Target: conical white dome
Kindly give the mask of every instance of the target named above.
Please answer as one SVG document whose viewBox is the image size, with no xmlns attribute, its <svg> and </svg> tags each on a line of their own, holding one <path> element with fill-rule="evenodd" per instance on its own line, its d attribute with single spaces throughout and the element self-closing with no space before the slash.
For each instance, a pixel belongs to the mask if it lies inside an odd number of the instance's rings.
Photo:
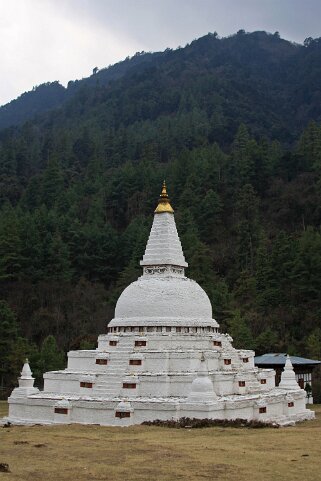
<svg viewBox="0 0 321 481">
<path fill-rule="evenodd" d="M 144 270 L 143 275 L 139 279 L 128 286 L 119 297 L 115 311 L 115 317 L 108 326 L 136 326 L 153 325 L 174 326 L 172 325 L 218 327 L 216 321 L 212 319 L 212 308 L 209 298 L 203 289 L 194 281 L 185 277 L 184 269 L 188 266 L 184 256 L 180 240 L 177 231 L 172 207 L 170 206 L 165 184 L 164 184 L 159 204 L 155 212 L 153 224 L 141 264 Z"/>
<path fill-rule="evenodd" d="M 204 290 L 194 281 L 184 277 L 154 277 L 142 276 L 136 281 L 129 285 L 123 292 L 118 300 L 115 311 L 115 318 L 127 319 L 130 318 L 139 318 L 143 320 L 150 318 L 180 318 L 212 320 L 212 308 L 208 297 Z"/>
</svg>

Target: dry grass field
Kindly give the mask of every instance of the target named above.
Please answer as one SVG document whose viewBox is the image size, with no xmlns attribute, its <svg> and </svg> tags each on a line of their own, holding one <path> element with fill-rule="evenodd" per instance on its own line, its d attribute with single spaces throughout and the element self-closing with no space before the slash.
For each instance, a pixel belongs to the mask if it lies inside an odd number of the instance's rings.
<svg viewBox="0 0 321 481">
<path fill-rule="evenodd" d="M 97 480 L 126 481 L 226 480 L 231 481 L 321 481 L 321 406 L 313 406 L 317 414 L 316 420 L 299 424 L 295 427 L 277 429 L 269 428 L 262 429 L 232 428 L 179 429 L 139 426 L 124 428 L 74 425 L 47 427 L 43 426 L 0 428 L 0 463 L 9 463 L 10 473 L 0 473 L 0 481 L 93 481 Z M 3 402 L 0 405 L 0 417 L 6 414 L 7 404 Z"/>
</svg>

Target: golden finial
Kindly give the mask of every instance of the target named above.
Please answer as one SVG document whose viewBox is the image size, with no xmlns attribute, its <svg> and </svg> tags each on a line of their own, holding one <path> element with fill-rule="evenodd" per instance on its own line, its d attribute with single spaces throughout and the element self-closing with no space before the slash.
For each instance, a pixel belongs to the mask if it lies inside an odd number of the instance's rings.
<svg viewBox="0 0 321 481">
<path fill-rule="evenodd" d="M 170 204 L 170 201 L 167 192 L 165 180 L 163 182 L 161 194 L 159 199 L 157 209 L 156 207 L 155 213 L 162 213 L 166 212 L 170 213 L 174 213 L 174 211 Z"/>
</svg>

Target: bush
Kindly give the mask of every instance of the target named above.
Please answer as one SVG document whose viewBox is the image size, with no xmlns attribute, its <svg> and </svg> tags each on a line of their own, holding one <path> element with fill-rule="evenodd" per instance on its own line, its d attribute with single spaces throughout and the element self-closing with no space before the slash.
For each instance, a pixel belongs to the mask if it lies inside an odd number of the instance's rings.
<svg viewBox="0 0 321 481">
<path fill-rule="evenodd" d="M 271 427 L 278 428 L 279 424 L 266 422 L 255 420 L 249 420 L 238 418 L 233 420 L 219 419 L 203 419 L 189 418 L 183 417 L 178 420 L 164 420 L 144 421 L 141 425 L 156 426 L 174 428 L 204 428 L 218 426 L 222 427 L 251 428 L 262 428 Z"/>
</svg>

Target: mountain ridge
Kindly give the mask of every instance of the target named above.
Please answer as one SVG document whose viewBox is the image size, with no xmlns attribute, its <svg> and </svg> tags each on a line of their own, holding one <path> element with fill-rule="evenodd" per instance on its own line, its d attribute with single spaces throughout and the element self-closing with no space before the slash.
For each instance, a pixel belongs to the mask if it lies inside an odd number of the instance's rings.
<svg viewBox="0 0 321 481">
<path fill-rule="evenodd" d="M 318 80 L 321 69 L 319 40 L 312 39 L 305 45 L 299 45 L 280 38 L 277 33 L 271 34 L 261 31 L 250 33 L 239 31 L 237 34 L 219 39 L 216 34 L 209 34 L 191 42 L 184 47 L 175 50 L 167 49 L 163 52 L 148 53 L 142 52 L 106 68 L 82 80 L 70 81 L 65 89 L 57 82 L 44 84 L 5 105 L 0 108 L 0 129 L 21 124 L 37 115 L 63 106 L 83 89 L 107 88 L 110 84 L 115 85 L 128 77 L 145 75 L 148 69 L 155 69 L 173 79 L 171 73 L 176 75 L 175 62 L 179 62 L 181 73 L 187 75 L 195 75 L 194 64 L 218 82 L 224 97 L 237 104 L 248 100 L 247 91 L 260 86 L 260 92 L 257 92 L 257 101 L 264 108 L 275 108 L 278 123 L 285 123 L 286 116 L 297 133 L 310 120 L 318 121 L 321 117 L 321 109 L 317 108 L 320 91 Z M 300 63 L 304 64 L 305 75 L 295 75 L 300 69 Z M 288 110 L 282 111 L 282 106 L 289 103 L 295 115 Z M 308 75 L 313 65 L 313 78 Z M 249 123 L 245 117 L 239 120 Z M 224 105 L 224 112 L 228 110 L 228 106 Z M 280 131 L 275 137 L 280 137 Z M 280 126 L 281 131 L 286 127 Z M 40 102 L 46 100 L 42 106 Z M 230 94 L 233 89 L 234 95 Z M 317 46 L 317 56 L 315 51 Z"/>
</svg>

